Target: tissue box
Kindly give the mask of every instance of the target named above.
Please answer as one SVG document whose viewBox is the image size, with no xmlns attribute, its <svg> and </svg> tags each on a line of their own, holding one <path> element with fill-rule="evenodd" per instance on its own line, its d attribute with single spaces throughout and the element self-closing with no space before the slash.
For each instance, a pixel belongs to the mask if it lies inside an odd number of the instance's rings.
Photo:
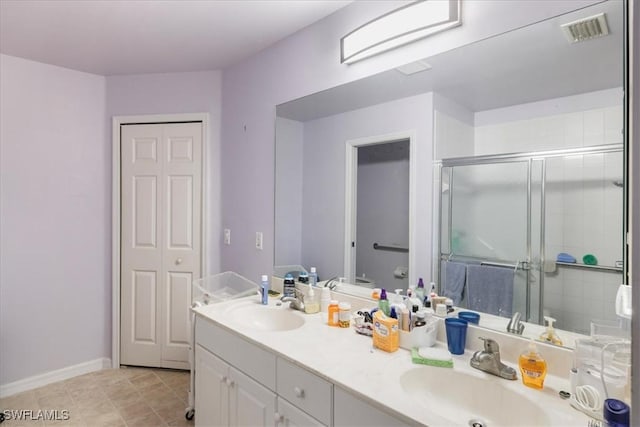
<svg viewBox="0 0 640 427">
<path fill-rule="evenodd" d="M 379 310 L 374 313 L 373 320 L 373 346 L 388 352 L 393 352 L 397 350 L 399 346 L 399 339 L 398 320 L 387 316 Z"/>
</svg>

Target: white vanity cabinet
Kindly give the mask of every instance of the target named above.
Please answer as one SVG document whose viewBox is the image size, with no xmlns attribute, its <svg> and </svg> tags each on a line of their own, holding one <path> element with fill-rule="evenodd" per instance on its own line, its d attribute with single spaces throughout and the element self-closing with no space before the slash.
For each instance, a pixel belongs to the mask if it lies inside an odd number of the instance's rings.
<svg viewBox="0 0 640 427">
<path fill-rule="evenodd" d="M 196 415 L 195 422 L 196 426 L 271 426 L 273 422 L 276 405 L 276 397 L 275 393 L 229 365 L 201 346 L 196 344 L 195 367 L 197 373 L 196 378 L 195 411 Z"/>
<path fill-rule="evenodd" d="M 241 338 L 206 320 L 196 318 L 195 370 L 195 426 L 330 426 L 332 418 L 332 384 L 301 368 Z"/>
</svg>

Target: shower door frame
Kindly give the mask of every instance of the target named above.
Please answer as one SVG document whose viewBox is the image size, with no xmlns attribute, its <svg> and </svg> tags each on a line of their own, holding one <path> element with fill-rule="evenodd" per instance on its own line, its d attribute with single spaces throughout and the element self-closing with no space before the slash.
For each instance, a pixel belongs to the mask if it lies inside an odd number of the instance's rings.
<svg viewBox="0 0 640 427">
<path fill-rule="evenodd" d="M 532 166 L 534 161 L 541 161 L 540 206 L 540 226 L 539 241 L 540 249 L 539 264 L 537 269 L 539 277 L 539 291 L 538 318 L 540 322 L 543 318 L 544 300 L 544 276 L 543 267 L 545 260 L 545 209 L 546 159 L 557 157 L 619 152 L 624 152 L 624 143 L 587 147 L 544 151 L 473 156 L 442 159 L 434 161 L 434 177 L 438 177 L 434 182 L 434 189 L 437 193 L 434 198 L 434 211 L 437 215 L 434 219 L 434 235 L 438 237 L 431 268 L 433 275 L 432 280 L 437 281 L 441 288 L 441 261 L 457 255 L 451 253 L 452 224 L 451 220 L 452 212 L 452 197 L 453 169 L 450 169 L 449 184 L 448 234 L 449 254 L 442 254 L 442 223 L 443 167 L 467 166 L 506 163 L 527 162 L 527 245 L 526 249 L 527 259 L 523 264 L 523 269 L 527 271 L 526 276 L 526 310 L 525 319 L 529 322 L 531 309 L 531 292 L 530 277 L 532 250 L 532 238 L 531 234 L 532 224 Z M 458 258 L 474 259 L 474 257 L 459 255 Z M 500 260 L 496 260 L 495 264 L 499 264 Z M 491 258 L 485 261 L 492 262 Z"/>
</svg>

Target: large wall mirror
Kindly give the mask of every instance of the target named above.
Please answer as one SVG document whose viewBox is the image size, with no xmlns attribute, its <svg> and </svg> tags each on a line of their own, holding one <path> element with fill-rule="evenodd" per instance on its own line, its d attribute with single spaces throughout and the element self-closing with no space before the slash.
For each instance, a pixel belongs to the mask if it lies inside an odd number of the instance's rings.
<svg viewBox="0 0 640 427">
<path fill-rule="evenodd" d="M 317 266 L 321 280 L 339 276 L 360 287 L 404 288 L 422 278 L 454 296 L 457 304 L 508 320 L 516 311 L 531 324 L 542 324 L 545 316 L 554 317 L 558 329 L 588 335 L 591 320 L 617 321 L 614 304 L 617 288 L 624 280 L 624 150 L 623 1 L 606 1 L 344 85 L 276 106 L 275 265 Z M 562 25 L 587 18 L 593 21 L 582 25 L 593 31 L 606 28 L 606 35 L 573 42 Z M 460 276 L 467 277 L 463 287 L 455 279 Z M 495 283 L 509 283 L 507 288 L 496 287 Z"/>
</svg>

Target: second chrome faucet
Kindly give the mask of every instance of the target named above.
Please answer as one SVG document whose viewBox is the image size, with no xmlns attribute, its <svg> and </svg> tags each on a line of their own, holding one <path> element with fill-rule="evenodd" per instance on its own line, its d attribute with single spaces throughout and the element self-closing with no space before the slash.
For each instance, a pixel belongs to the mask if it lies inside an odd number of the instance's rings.
<svg viewBox="0 0 640 427">
<path fill-rule="evenodd" d="M 500 357 L 499 345 L 495 340 L 488 338 L 478 337 L 484 341 L 484 350 L 480 350 L 475 352 L 470 360 L 470 365 L 472 367 L 500 377 L 509 380 L 517 380 L 517 375 L 516 370 L 508 366 L 501 362 Z"/>
</svg>

